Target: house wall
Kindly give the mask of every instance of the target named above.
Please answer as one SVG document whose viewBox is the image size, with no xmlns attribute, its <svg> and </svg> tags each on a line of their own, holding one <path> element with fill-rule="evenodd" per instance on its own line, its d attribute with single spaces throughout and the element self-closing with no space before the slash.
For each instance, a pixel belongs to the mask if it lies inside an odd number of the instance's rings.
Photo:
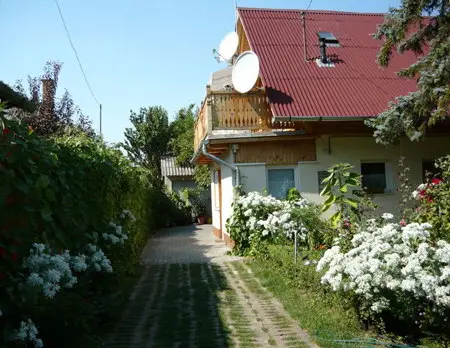
<svg viewBox="0 0 450 348">
<path fill-rule="evenodd" d="M 212 166 L 211 175 L 211 204 L 212 218 L 212 222 L 214 233 L 217 237 L 220 237 L 220 213 L 218 205 L 216 203 L 218 199 L 219 198 L 215 196 L 218 196 L 218 183 L 215 182 L 214 176 L 214 172 L 218 169 L 220 169 L 220 167 L 216 166 Z"/>
<path fill-rule="evenodd" d="M 360 173 L 360 166 L 362 161 L 386 161 L 386 180 L 391 192 L 375 195 L 375 200 L 380 206 L 380 212 L 397 212 L 397 207 L 400 197 L 397 188 L 399 184 L 398 177 L 399 170 L 398 161 L 401 156 L 405 156 L 405 163 L 410 169 L 409 175 L 411 184 L 415 186 L 422 182 L 422 161 L 446 155 L 450 146 L 450 137 L 440 137 L 428 138 L 423 141 L 413 143 L 403 138 L 398 146 L 385 146 L 376 143 L 372 137 L 331 137 L 329 142 L 325 136 L 317 140 L 317 162 L 298 163 L 299 189 L 306 198 L 318 203 L 323 203 L 323 198 L 319 196 L 318 179 L 318 171 L 327 169 L 333 165 L 342 162 L 347 162 L 354 166 L 354 171 Z"/>
<path fill-rule="evenodd" d="M 191 177 L 172 177 L 171 179 L 170 177 L 171 185 L 171 189 L 176 192 L 179 193 L 186 188 L 194 188 L 197 186 L 193 178 Z"/>
<path fill-rule="evenodd" d="M 226 166 L 221 165 L 222 181 L 222 232 L 229 236 L 229 234 L 226 230 L 226 220 L 231 216 L 232 210 L 231 205 L 233 201 L 234 189 L 235 180 L 234 176 L 234 171 L 230 168 Z M 228 153 L 224 160 L 229 163 L 233 163 L 233 153 L 229 150 Z"/>
<path fill-rule="evenodd" d="M 267 188 L 267 168 L 294 168 L 296 186 L 305 198 L 317 203 L 322 203 L 323 199 L 319 194 L 319 185 L 318 172 L 328 170 L 332 165 L 343 162 L 347 162 L 354 166 L 353 171 L 360 173 L 360 166 L 362 161 L 386 161 L 386 176 L 389 193 L 375 195 L 375 200 L 380 206 L 380 212 L 389 212 L 396 213 L 400 195 L 396 191 L 399 184 L 397 176 L 399 171 L 398 161 L 401 156 L 406 157 L 405 163 L 410 169 L 409 175 L 412 185 L 418 185 L 422 180 L 422 161 L 446 155 L 450 146 L 450 137 L 440 137 L 428 138 L 422 142 L 412 143 L 408 139 L 403 139 L 398 146 L 386 146 L 377 144 L 371 136 L 351 137 L 332 137 L 328 140 L 328 136 L 321 136 L 316 141 L 316 160 L 299 162 L 285 163 L 278 165 L 263 163 L 236 163 L 240 170 L 242 186 L 245 192 L 256 191 L 261 191 Z M 222 231 L 226 234 L 225 225 L 226 219 L 231 215 L 232 191 L 232 171 L 226 167 L 222 166 L 222 209 L 223 213 L 222 222 Z M 232 164 L 232 155 L 228 155 L 226 160 Z M 300 147 L 292 151 L 305 152 Z"/>
</svg>

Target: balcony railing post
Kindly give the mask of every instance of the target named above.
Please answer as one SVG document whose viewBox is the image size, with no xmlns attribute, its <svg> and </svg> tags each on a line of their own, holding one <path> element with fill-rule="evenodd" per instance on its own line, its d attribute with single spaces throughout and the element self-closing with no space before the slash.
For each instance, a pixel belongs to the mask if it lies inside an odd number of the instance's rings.
<svg viewBox="0 0 450 348">
<path fill-rule="evenodd" d="M 212 105 L 212 100 L 211 89 L 209 85 L 207 85 L 206 88 L 206 95 L 207 93 L 206 102 L 206 107 L 205 111 L 206 113 L 205 117 L 206 125 L 206 132 L 207 134 L 211 134 L 213 129 L 213 124 Z"/>
</svg>

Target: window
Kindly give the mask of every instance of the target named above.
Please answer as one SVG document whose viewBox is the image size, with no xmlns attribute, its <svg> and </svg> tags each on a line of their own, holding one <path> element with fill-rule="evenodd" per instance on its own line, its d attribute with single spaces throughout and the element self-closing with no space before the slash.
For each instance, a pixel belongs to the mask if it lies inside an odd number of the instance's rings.
<svg viewBox="0 0 450 348">
<path fill-rule="evenodd" d="M 361 163 L 362 185 L 368 192 L 374 194 L 381 193 L 385 193 L 387 188 L 386 179 L 386 162 L 373 162 L 371 163 Z"/>
<path fill-rule="evenodd" d="M 438 176 L 442 175 L 441 174 L 440 170 L 437 168 L 436 168 L 434 164 L 436 162 L 433 160 L 425 160 L 423 161 L 422 162 L 422 176 L 423 174 L 422 180 L 425 182 L 427 178 L 432 178 Z"/>
<path fill-rule="evenodd" d="M 286 198 L 287 193 L 289 189 L 295 187 L 294 172 L 293 168 L 287 169 L 268 169 L 268 193 L 274 197 L 280 199 Z"/>
<path fill-rule="evenodd" d="M 331 174 L 326 170 L 323 171 L 318 171 L 318 187 L 319 193 L 322 192 L 322 191 L 326 185 L 321 182 Z"/>
<path fill-rule="evenodd" d="M 319 38 L 319 41 L 325 41 L 325 42 L 328 47 L 339 47 L 339 42 L 337 38 L 335 37 L 333 33 L 329 32 L 318 32 L 317 34 Z"/>
</svg>

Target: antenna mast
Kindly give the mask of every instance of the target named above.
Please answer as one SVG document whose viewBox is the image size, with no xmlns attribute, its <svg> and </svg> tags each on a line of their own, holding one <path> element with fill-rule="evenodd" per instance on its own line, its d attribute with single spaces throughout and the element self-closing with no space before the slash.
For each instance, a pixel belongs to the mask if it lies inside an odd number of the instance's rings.
<svg viewBox="0 0 450 348">
<path fill-rule="evenodd" d="M 302 12 L 302 17 L 303 35 L 304 53 L 304 61 L 307 62 L 308 60 L 307 48 L 306 37 L 306 22 L 305 18 L 306 12 Z"/>
</svg>

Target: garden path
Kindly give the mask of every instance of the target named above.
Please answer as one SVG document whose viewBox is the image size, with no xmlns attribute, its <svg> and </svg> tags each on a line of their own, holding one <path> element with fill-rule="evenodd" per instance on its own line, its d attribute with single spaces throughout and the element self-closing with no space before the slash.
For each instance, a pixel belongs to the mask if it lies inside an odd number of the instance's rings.
<svg viewBox="0 0 450 348">
<path fill-rule="evenodd" d="M 286 312 L 282 306 L 259 282 L 240 258 L 227 255 L 228 248 L 213 236 L 210 225 L 181 227 L 163 230 L 150 239 L 142 255 L 142 260 L 145 270 L 131 296 L 123 318 L 108 341 L 104 346 L 113 348 L 178 347 L 317 347 L 308 336 Z"/>
</svg>

